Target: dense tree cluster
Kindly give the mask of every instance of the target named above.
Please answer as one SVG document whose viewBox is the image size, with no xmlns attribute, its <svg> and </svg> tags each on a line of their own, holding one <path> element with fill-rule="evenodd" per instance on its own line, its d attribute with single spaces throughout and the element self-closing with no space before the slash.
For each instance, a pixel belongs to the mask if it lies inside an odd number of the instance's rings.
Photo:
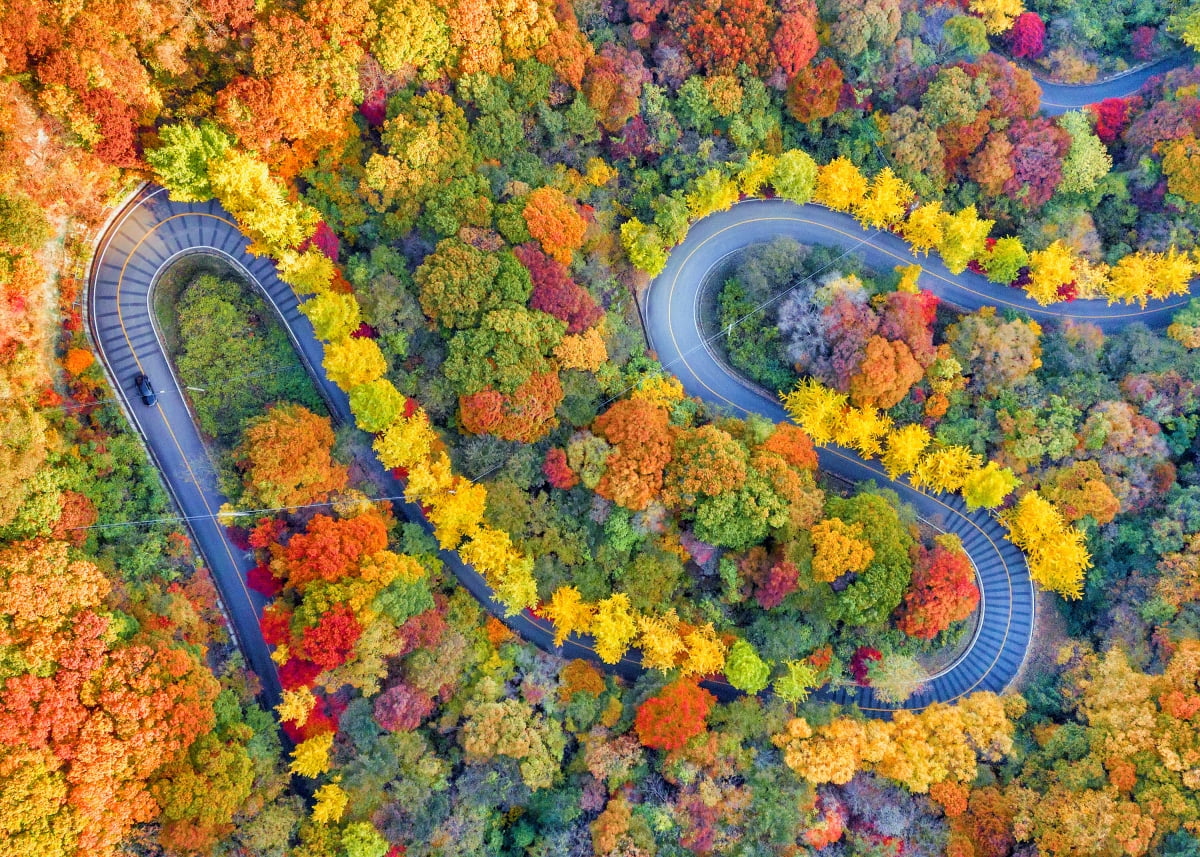
<svg viewBox="0 0 1200 857">
<path fill-rule="evenodd" d="M 895 854 L 1183 854 L 1194 850 L 1195 603 L 1200 592 L 1200 515 L 1194 493 L 1200 311 L 1183 306 L 1164 338 L 1134 326 L 1107 337 L 1085 325 L 1040 326 L 1012 312 L 958 313 L 923 291 L 920 267 L 871 272 L 833 250 L 776 242 L 733 259 L 713 302 L 731 364 L 786 400 L 799 426 L 731 418 L 685 395 L 641 343 L 636 294 L 696 220 L 754 195 L 821 204 L 1043 303 L 1093 297 L 1137 305 L 1186 292 L 1194 273 L 1200 172 L 1197 71 L 1178 68 L 1133 95 L 1054 119 L 1038 114 L 1038 90 L 1024 63 L 1073 83 L 1197 40 L 1195 4 L 874 0 L 634 0 L 621 4 L 441 0 L 83 3 L 0 8 L 0 60 L 7 75 L 0 129 L 0 388 L 6 428 L 0 447 L 0 837 L 18 854 L 166 853 L 373 857 L 419 854 L 791 853 L 804 848 Z M 178 300 L 176 364 L 208 397 L 191 401 L 235 505 L 267 516 L 235 540 L 259 561 L 248 582 L 270 599 L 261 621 L 286 691 L 278 709 L 308 801 L 286 789 L 278 742 L 221 627 L 214 590 L 172 524 L 109 530 L 109 523 L 168 519 L 170 509 L 115 410 L 83 335 L 76 274 L 113 191 L 132 177 L 154 176 L 179 200 L 218 200 L 296 291 L 326 351 L 322 369 L 347 393 L 354 420 L 433 528 L 398 524 L 369 480 L 360 436 L 329 424 L 278 333 L 233 283 L 201 278 Z M 846 446 L 923 490 L 960 492 L 971 507 L 997 509 L 1041 584 L 1076 599 L 1057 606 L 1074 641 L 1023 687 L 1030 704 L 979 696 L 878 722 L 810 701 L 821 684 L 870 683 L 880 700 L 904 701 L 963 636 L 980 596 L 959 545 L 935 535 L 885 491 L 823 483 L 813 444 Z M 610 665 L 639 657 L 650 673 L 634 683 L 530 651 L 443 574 L 441 548 L 478 569 L 509 616 L 521 612 Z M 725 687 L 765 696 L 717 705 L 709 691 Z"/>
</svg>

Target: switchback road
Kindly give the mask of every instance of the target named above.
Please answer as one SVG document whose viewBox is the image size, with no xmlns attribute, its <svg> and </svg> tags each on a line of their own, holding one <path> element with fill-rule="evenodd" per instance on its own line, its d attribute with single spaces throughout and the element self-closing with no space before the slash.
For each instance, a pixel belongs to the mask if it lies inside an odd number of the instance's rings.
<svg viewBox="0 0 1200 857">
<path fill-rule="evenodd" d="M 262 681 L 264 702 L 272 706 L 279 700 L 279 679 L 257 624 L 264 600 L 245 586 L 253 555 L 234 546 L 214 516 L 225 501 L 153 319 L 151 292 L 158 279 L 178 259 L 192 253 L 222 258 L 258 289 L 276 309 L 337 421 L 352 424 L 347 398 L 319 369 L 323 351 L 290 288 L 278 279 L 272 262 L 246 253 L 247 241 L 217 203 L 188 204 L 171 202 L 163 189 L 151 186 L 139 191 L 114 218 L 97 246 L 87 297 L 88 325 L 101 360 L 133 426 L 145 440 L 214 577 L 246 660 Z M 727 369 L 701 335 L 698 319 L 699 297 L 706 276 L 731 255 L 750 245 L 786 235 L 804 243 L 827 243 L 860 253 L 869 265 L 883 269 L 914 262 L 923 265 L 922 284 L 947 302 L 969 310 L 988 305 L 1019 309 L 1040 320 L 1082 319 L 1109 330 L 1137 320 L 1161 328 L 1188 298 L 1152 303 L 1144 310 L 1088 300 L 1042 308 L 1016 292 L 970 273 L 951 275 L 936 257 L 914 258 L 903 241 L 889 233 L 867 232 L 846 215 L 776 200 L 744 202 L 695 224 L 646 295 L 647 329 L 660 359 L 690 393 L 736 413 L 756 412 L 775 420 L 787 419 L 774 396 L 747 383 Z M 896 491 L 932 524 L 960 536 L 977 571 L 981 592 L 981 618 L 965 652 L 904 705 L 917 708 L 979 690 L 1002 691 L 1019 669 L 1032 637 L 1034 593 L 1023 555 L 1004 538 L 1004 531 L 988 513 L 967 513 L 960 498 L 920 493 L 903 481 L 889 481 L 879 466 L 843 450 L 828 448 L 820 451 L 822 469 L 855 481 L 873 479 Z M 1136 89 L 1146 78 L 1183 62 L 1176 58 L 1093 87 L 1046 87 L 1045 108 L 1051 113 Z M 530 643 L 565 656 L 596 659 L 590 638 L 573 638 L 556 651 L 549 622 L 524 612 L 504 621 Z M 451 552 L 441 553 L 449 570 L 491 613 L 502 613 L 483 578 Z M 893 707 L 877 700 L 869 687 L 823 691 L 820 696 L 883 714 Z M 136 373 L 145 372 L 159 389 L 158 404 L 144 407 L 132 382 Z M 633 652 L 610 670 L 631 678 L 641 672 L 639 653 Z M 374 475 L 389 496 L 401 496 L 403 487 L 378 465 Z M 397 501 L 397 511 L 429 528 L 416 506 Z M 707 683 L 721 698 L 732 698 L 734 690 L 722 682 Z"/>
<path fill-rule="evenodd" d="M 354 425 L 346 395 L 320 371 L 323 349 L 289 286 L 278 279 L 273 262 L 247 253 L 247 242 L 231 217 L 214 201 L 196 204 L 170 202 L 164 188 L 148 186 L 135 195 L 114 219 L 100 241 L 91 272 L 87 301 L 88 326 L 102 363 L 134 428 L 142 435 L 216 582 L 241 649 L 263 685 L 263 702 L 272 706 L 278 703 L 281 689 L 276 669 L 257 623 L 266 599 L 246 586 L 246 575 L 254 566 L 253 553 L 236 547 L 215 517 L 225 500 L 154 320 L 151 291 L 164 272 L 181 257 L 203 253 L 225 261 L 260 292 L 276 310 L 337 422 Z M 441 552 L 447 568 L 488 610 L 501 617 L 503 612 L 483 578 L 453 552 Z M 525 613 L 504 620 L 517 634 L 545 650 L 554 651 L 552 625 L 545 619 Z M 148 375 L 158 391 L 158 402 L 149 408 L 142 403 L 132 379 L 140 371 Z M 570 639 L 560 651 L 565 657 L 597 659 L 590 639 Z M 390 497 L 403 497 L 403 486 L 372 459 L 375 479 Z M 638 653 L 632 653 L 611 669 L 631 679 L 641 672 Z M 418 506 L 398 500 L 393 505 L 401 515 L 430 529 Z M 716 683 L 713 689 L 729 697 L 733 689 Z"/>
<path fill-rule="evenodd" d="M 1154 76 L 1191 63 L 1195 58 L 1190 51 L 1175 54 L 1093 84 L 1059 84 L 1037 79 L 1042 92 L 1040 105 L 1044 113 L 1053 115 L 1079 108 L 1110 98 L 1122 98 L 1136 93 L 1147 80 Z"/>
</svg>

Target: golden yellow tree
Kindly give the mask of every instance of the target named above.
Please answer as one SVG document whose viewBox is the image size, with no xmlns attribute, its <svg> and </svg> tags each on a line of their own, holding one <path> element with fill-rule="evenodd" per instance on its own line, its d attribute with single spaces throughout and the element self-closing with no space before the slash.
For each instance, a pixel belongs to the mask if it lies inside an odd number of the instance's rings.
<svg viewBox="0 0 1200 857">
<path fill-rule="evenodd" d="M 873 458 L 879 455 L 882 450 L 882 441 L 892 431 L 893 422 L 889 416 L 874 406 L 849 407 L 844 414 L 835 436 L 836 443 L 853 449 L 866 458 Z"/>
<path fill-rule="evenodd" d="M 659 617 L 644 615 L 638 616 L 638 646 L 643 654 L 643 664 L 649 669 L 656 669 L 665 672 L 675 669 L 686 648 L 685 643 L 679 633 L 679 621 L 673 609 Z"/>
<path fill-rule="evenodd" d="M 758 151 L 750 153 L 746 162 L 738 172 L 737 180 L 742 193 L 748 196 L 757 196 L 765 184 L 769 184 L 777 164 L 777 158 L 773 155 Z"/>
<path fill-rule="evenodd" d="M 830 582 L 846 573 L 863 571 L 874 558 L 874 549 L 864 536 L 864 529 L 861 523 L 848 523 L 836 517 L 819 522 L 811 531 L 815 554 L 812 563 L 813 577 L 819 581 Z"/>
<path fill-rule="evenodd" d="M 479 525 L 469 533 L 471 539 L 459 547 L 460 557 L 479 571 L 494 589 L 496 599 L 506 606 L 506 615 L 513 615 L 523 609 L 536 605 L 537 601 L 532 558 L 523 555 L 512 543 L 508 533 L 485 525 Z"/>
<path fill-rule="evenodd" d="M 489 581 L 497 579 L 504 574 L 509 565 L 521 558 L 520 552 L 513 546 L 510 535 L 506 532 L 483 524 L 478 526 L 469 533 L 470 539 L 459 547 L 459 554 L 463 561 L 471 565 Z"/>
<path fill-rule="evenodd" d="M 538 604 L 537 585 L 533 573 L 533 557 L 522 556 L 512 564 L 494 585 L 495 597 L 505 608 L 505 616 L 512 616 L 525 609 L 534 607 Z"/>
<path fill-rule="evenodd" d="M 947 214 L 943 209 L 940 201 L 932 201 L 914 209 L 900 227 L 900 233 L 910 245 L 914 253 L 919 252 L 927 255 L 929 251 L 942 243 Z"/>
<path fill-rule="evenodd" d="M 1074 250 L 1060 240 L 1056 240 L 1044 250 L 1031 252 L 1030 257 L 1030 281 L 1026 289 L 1027 294 L 1040 304 L 1044 305 L 1062 300 L 1061 288 L 1076 281 L 1075 268 L 1078 257 Z"/>
<path fill-rule="evenodd" d="M 292 759 L 289 770 L 293 773 L 310 778 L 316 778 L 330 769 L 330 753 L 334 735 L 333 731 L 324 731 L 298 744 L 292 752 Z"/>
<path fill-rule="evenodd" d="M 1020 481 L 1010 469 L 989 461 L 984 467 L 976 469 L 967 475 L 962 486 L 962 495 L 969 509 L 998 507 L 1010 493 L 1020 485 Z"/>
<path fill-rule="evenodd" d="M 444 492 L 453 484 L 454 477 L 448 456 L 440 451 L 412 463 L 408 469 L 408 476 L 405 488 L 405 496 L 408 501 L 423 504 L 427 504 Z"/>
<path fill-rule="evenodd" d="M 1166 254 L 1139 251 L 1126 255 L 1110 269 L 1108 299 L 1110 304 L 1119 301 L 1130 303 L 1138 302 L 1143 308 L 1149 298 L 1162 299 L 1175 294 L 1186 294 L 1189 288 L 1191 279 L 1197 272 L 1197 267 L 1188 256 L 1171 247 Z"/>
<path fill-rule="evenodd" d="M 1080 531 L 1068 525 L 1054 506 L 1036 491 L 1030 491 L 1022 497 L 1015 506 L 1001 514 L 1000 520 L 1009 530 L 1008 538 L 1026 553 L 1032 579 L 1044 588 L 1058 593 L 1067 599 L 1081 598 L 1084 576 L 1092 561 Z"/>
<path fill-rule="evenodd" d="M 301 304 L 300 309 L 310 321 L 318 338 L 326 342 L 339 340 L 349 335 L 359 328 L 361 321 L 361 311 L 358 303 L 353 295 L 344 293 L 327 291 Z M 328 257 L 320 255 L 328 261 Z"/>
<path fill-rule="evenodd" d="M 592 327 L 580 334 L 569 334 L 564 336 L 553 352 L 560 368 L 564 369 L 594 372 L 607 362 L 608 356 L 603 337 L 598 328 Z"/>
<path fill-rule="evenodd" d="M 277 255 L 276 260 L 279 278 L 290 285 L 297 294 L 328 294 L 329 287 L 334 277 L 335 269 L 333 261 L 317 248 L 311 247 L 302 253 L 289 250 Z M 354 297 L 342 295 L 348 298 L 353 301 Z M 327 339 L 332 337 L 321 337 Z"/>
<path fill-rule="evenodd" d="M 674 403 L 683 399 L 685 394 L 681 382 L 674 376 L 659 372 L 645 377 L 640 380 L 636 389 L 630 394 L 630 398 L 645 401 L 662 408 L 670 409 Z"/>
<path fill-rule="evenodd" d="M 943 223 L 942 236 L 938 249 L 947 268 L 954 274 L 960 274 L 965 270 L 969 262 L 982 256 L 986 248 L 986 240 L 995 221 L 979 218 L 974 204 L 945 217 Z"/>
<path fill-rule="evenodd" d="M 827 387 L 811 377 L 798 383 L 794 389 L 780 396 L 785 409 L 791 417 L 810 437 L 815 444 L 822 445 L 833 442 L 841 424 L 848 402 L 848 396 Z"/>
<path fill-rule="evenodd" d="M 316 801 L 311 814 L 312 820 L 320 824 L 326 824 L 338 822 L 344 813 L 349 797 L 336 781 L 325 784 L 317 789 L 314 795 Z"/>
<path fill-rule="evenodd" d="M 1179 252 L 1172 244 L 1165 254 L 1158 254 L 1155 279 L 1150 292 L 1150 298 L 1163 299 L 1173 295 L 1188 293 L 1192 278 L 1200 272 L 1200 268 L 1188 254 Z"/>
<path fill-rule="evenodd" d="M 620 661 L 637 634 L 637 625 L 628 596 L 618 592 L 596 604 L 596 612 L 591 625 L 591 630 L 596 642 L 596 653 L 604 663 L 614 664 Z"/>
<path fill-rule="evenodd" d="M 982 458 L 966 447 L 958 445 L 951 445 L 932 449 L 924 454 L 911 474 L 910 479 L 914 487 L 950 493 L 960 490 L 967 478 L 982 466 Z"/>
<path fill-rule="evenodd" d="M 815 733 L 804 718 L 796 718 L 789 722 L 786 733 L 775 737 L 775 741 L 784 748 L 784 761 L 787 766 L 800 774 L 811 783 L 845 785 L 864 767 L 862 759 L 865 736 L 863 723 L 849 718 L 838 718 Z"/>
<path fill-rule="evenodd" d="M 891 479 L 895 479 L 913 471 L 921 459 L 922 454 L 932 440 L 929 430 L 920 424 L 910 424 L 895 429 L 889 433 L 884 443 L 884 449 L 881 461 Z"/>
<path fill-rule="evenodd" d="M 381 463 L 388 468 L 407 468 L 428 457 L 436 437 L 424 411 L 418 411 L 410 417 L 400 417 L 378 435 L 374 443 L 374 448 Z"/>
<path fill-rule="evenodd" d="M 328 377 L 343 390 L 347 391 L 356 386 L 366 383 L 382 376 L 387 369 L 387 363 L 381 351 L 373 339 L 347 337 L 326 345 L 323 366 Z"/>
<path fill-rule="evenodd" d="M 908 207 L 915 197 L 915 193 L 909 184 L 894 174 L 890 167 L 886 167 L 872 178 L 866 194 L 854 209 L 854 213 L 857 219 L 866 226 L 874 228 L 885 228 L 900 221 L 907 212 Z"/>
<path fill-rule="evenodd" d="M 712 624 L 708 622 L 701 626 L 690 629 L 682 635 L 686 649 L 686 653 L 680 668 L 684 675 L 706 676 L 718 673 L 724 668 L 727 649 L 726 645 L 720 638 Z"/>
<path fill-rule="evenodd" d="M 289 202 L 287 188 L 271 176 L 268 166 L 253 154 L 230 149 L 208 164 L 209 181 L 213 191 L 227 211 L 234 215 L 242 229 L 251 239 L 250 252 L 260 255 L 281 256 L 298 246 L 311 236 L 320 219 L 319 213 L 309 205 Z"/>
<path fill-rule="evenodd" d="M 431 507 L 427 517 L 433 525 L 436 538 L 443 549 L 454 549 L 470 534 L 480 526 L 485 509 L 487 493 L 485 487 L 459 476 L 454 476 L 447 490 L 429 500 Z"/>
<path fill-rule="evenodd" d="M 999 35 L 1005 33 L 1011 28 L 1016 17 L 1025 11 L 1022 0 L 971 0 L 969 10 L 983 20 L 988 33 L 992 35 Z"/>
<path fill-rule="evenodd" d="M 693 180 L 685 197 L 689 211 L 694 219 L 699 219 L 715 212 L 727 210 L 738 201 L 740 193 L 736 180 L 728 177 L 719 169 L 712 169 Z"/>
<path fill-rule="evenodd" d="M 867 770 L 896 781 L 912 792 L 925 793 L 935 784 L 946 781 L 971 782 L 976 776 L 979 757 L 993 762 L 1011 750 L 1013 726 L 1006 713 L 1003 700 L 991 693 L 976 693 L 952 705 L 937 702 L 919 713 L 898 710 L 891 721 L 873 720 L 865 722 L 843 716 L 815 729 L 800 717 L 789 722 L 785 732 L 773 736 L 773 742 L 782 749 L 785 763 L 812 784 L 847 783 L 858 771 Z"/>
<path fill-rule="evenodd" d="M 275 707 L 281 721 L 292 721 L 298 726 L 303 726 L 316 703 L 316 699 L 309 687 L 303 686 L 297 689 L 283 691 L 281 702 Z"/>
<path fill-rule="evenodd" d="M 554 644 L 560 647 L 571 633 L 583 634 L 590 631 L 596 611 L 595 605 L 583 600 L 578 590 L 572 586 L 562 586 L 553 593 L 550 603 L 543 608 L 544 615 L 553 623 L 555 631 Z"/>
<path fill-rule="evenodd" d="M 845 157 L 838 157 L 819 168 L 814 201 L 823 204 L 836 211 L 849 211 L 861 205 L 867 189 L 867 180 L 851 160 Z"/>
</svg>

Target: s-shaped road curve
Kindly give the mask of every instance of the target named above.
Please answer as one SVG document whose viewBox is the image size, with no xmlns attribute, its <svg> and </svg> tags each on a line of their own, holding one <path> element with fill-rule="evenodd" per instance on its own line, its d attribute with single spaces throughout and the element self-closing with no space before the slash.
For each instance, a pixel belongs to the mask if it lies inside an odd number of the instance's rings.
<svg viewBox="0 0 1200 857">
<path fill-rule="evenodd" d="M 289 286 L 278 280 L 273 263 L 246 251 L 247 241 L 217 202 L 190 204 L 170 202 L 163 188 L 149 186 L 138 192 L 115 216 L 101 238 L 92 267 L 87 298 L 88 326 L 102 363 L 132 425 L 141 433 L 217 584 L 239 644 L 252 670 L 260 677 L 267 706 L 279 702 L 278 674 L 257 624 L 265 600 L 245 586 L 253 555 L 234 546 L 215 516 L 224 499 L 154 322 L 150 293 L 160 277 L 179 257 L 203 253 L 222 258 L 258 289 L 275 308 L 337 421 L 352 422 L 346 396 L 317 369 L 324 353 Z M 924 266 L 923 284 L 948 302 L 970 310 L 984 305 L 1011 306 L 1042 320 L 1072 318 L 1112 329 L 1134 320 L 1161 327 L 1187 298 L 1152 304 L 1145 310 L 1085 301 L 1047 309 L 973 274 L 950 275 L 936 258 L 914 259 L 901 239 L 886 233 L 867 233 L 848 217 L 818 207 L 768 200 L 746 202 L 694 225 L 646 296 L 648 334 L 664 365 L 679 376 L 689 393 L 739 412 L 757 412 L 776 420 L 787 419 L 775 398 L 732 374 L 703 343 L 697 320 L 699 290 L 706 274 L 732 252 L 779 235 L 855 249 L 876 268 L 918 262 Z M 960 536 L 976 567 L 981 585 L 981 621 L 967 651 L 904 705 L 914 709 L 979 690 L 1002 691 L 1019 669 L 1032 634 L 1033 591 L 1023 555 L 1003 538 L 1003 529 L 986 513 L 967 514 L 959 498 L 926 495 L 901 482 L 890 482 L 877 465 L 830 447 L 821 451 L 821 467 L 856 481 L 875 479 L 888 483 L 926 519 Z M 574 637 L 555 650 L 551 625 L 527 612 L 503 620 L 530 643 L 565 656 L 597 660 L 591 639 Z M 1053 88 L 1071 92 L 1072 104 L 1045 103 L 1049 113 L 1135 90 L 1147 77 L 1183 63 L 1174 57 L 1114 81 L 1091 87 Z M 441 552 L 448 569 L 494 615 L 501 611 L 484 579 L 453 552 Z M 894 707 L 877 700 L 869 688 L 822 691 L 819 696 L 884 714 Z M 144 371 L 159 388 L 159 402 L 150 408 L 142 405 L 131 379 Z M 632 678 L 642 671 L 637 651 L 606 669 Z M 390 496 L 401 496 L 403 487 L 379 466 L 375 474 Z M 417 506 L 397 501 L 396 508 L 408 519 L 430 528 Z M 723 699 L 735 695 L 731 686 L 718 681 L 705 683 Z"/>
</svg>

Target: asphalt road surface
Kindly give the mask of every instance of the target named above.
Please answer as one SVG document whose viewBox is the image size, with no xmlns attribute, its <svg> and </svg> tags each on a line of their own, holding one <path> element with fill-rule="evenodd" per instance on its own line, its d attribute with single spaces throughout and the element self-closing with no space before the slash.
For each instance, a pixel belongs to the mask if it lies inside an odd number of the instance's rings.
<svg viewBox="0 0 1200 857">
<path fill-rule="evenodd" d="M 1038 79 L 1042 92 L 1040 105 L 1044 113 L 1055 115 L 1109 98 L 1121 98 L 1134 94 L 1150 78 L 1194 61 L 1193 53 L 1186 51 L 1169 56 L 1144 66 L 1140 66 L 1122 74 L 1115 75 L 1095 84 L 1074 85 L 1053 83 Z"/>
<path fill-rule="evenodd" d="M 273 304 L 338 421 L 353 424 L 346 397 L 319 369 L 323 352 L 290 287 L 279 280 L 271 260 L 250 255 L 233 219 L 214 201 L 198 204 L 170 202 L 164 189 L 148 185 L 124 206 L 99 242 L 87 298 L 89 328 L 105 368 L 132 423 L 145 440 L 219 588 L 239 644 L 262 683 L 264 704 L 276 705 L 280 692 L 278 674 L 257 624 L 265 600 L 246 586 L 246 574 L 254 565 L 252 552 L 238 550 L 214 516 L 225 500 L 154 323 L 150 292 L 162 273 L 181 256 L 204 253 L 224 259 L 250 281 Z M 924 268 L 920 283 L 948 303 L 970 310 L 983 306 L 1013 307 L 1041 320 L 1081 319 L 1110 330 L 1135 321 L 1161 328 L 1188 298 L 1182 297 L 1140 308 L 1085 301 L 1040 308 L 1018 290 L 996 285 L 970 272 L 953 276 L 935 256 L 914 258 L 903 241 L 887 232 L 866 231 L 849 217 L 814 205 L 801 206 L 778 200 L 749 200 L 695 224 L 643 300 L 649 337 L 664 366 L 680 378 L 687 392 L 736 413 L 758 413 L 777 421 L 787 419 L 776 398 L 731 373 L 703 339 L 698 322 L 699 297 L 706 275 L 734 252 L 778 236 L 838 246 L 861 255 L 868 265 L 882 269 L 917 262 Z M 966 650 L 902 706 L 915 709 L 981 690 L 1002 691 L 1018 672 L 1031 641 L 1035 597 L 1024 556 L 1004 538 L 1004 530 L 987 512 L 968 513 L 958 497 L 928 494 L 887 478 L 879 466 L 833 446 L 820 451 L 821 469 L 854 481 L 874 480 L 896 491 L 931 525 L 959 535 L 972 560 L 981 591 L 980 620 Z M 597 660 L 590 637 L 573 637 L 556 650 L 551 623 L 528 612 L 505 618 L 484 579 L 453 552 L 441 552 L 448 569 L 490 611 L 526 640 L 565 657 Z M 1148 77 L 1184 63 L 1177 57 L 1096 86 L 1070 87 L 1043 84 L 1048 113 L 1135 91 Z M 819 691 L 817 697 L 859 705 L 863 710 L 885 716 L 896 707 L 878 700 L 869 687 Z M 137 372 L 146 372 L 159 393 L 157 405 L 146 407 L 132 383 Z M 633 650 L 620 663 L 604 667 L 631 679 L 641 673 L 640 654 Z M 389 496 L 402 496 L 402 486 L 377 464 L 375 475 Z M 396 511 L 430 529 L 415 505 L 397 501 Z M 723 700 L 737 695 L 723 680 L 705 682 Z"/>
</svg>

